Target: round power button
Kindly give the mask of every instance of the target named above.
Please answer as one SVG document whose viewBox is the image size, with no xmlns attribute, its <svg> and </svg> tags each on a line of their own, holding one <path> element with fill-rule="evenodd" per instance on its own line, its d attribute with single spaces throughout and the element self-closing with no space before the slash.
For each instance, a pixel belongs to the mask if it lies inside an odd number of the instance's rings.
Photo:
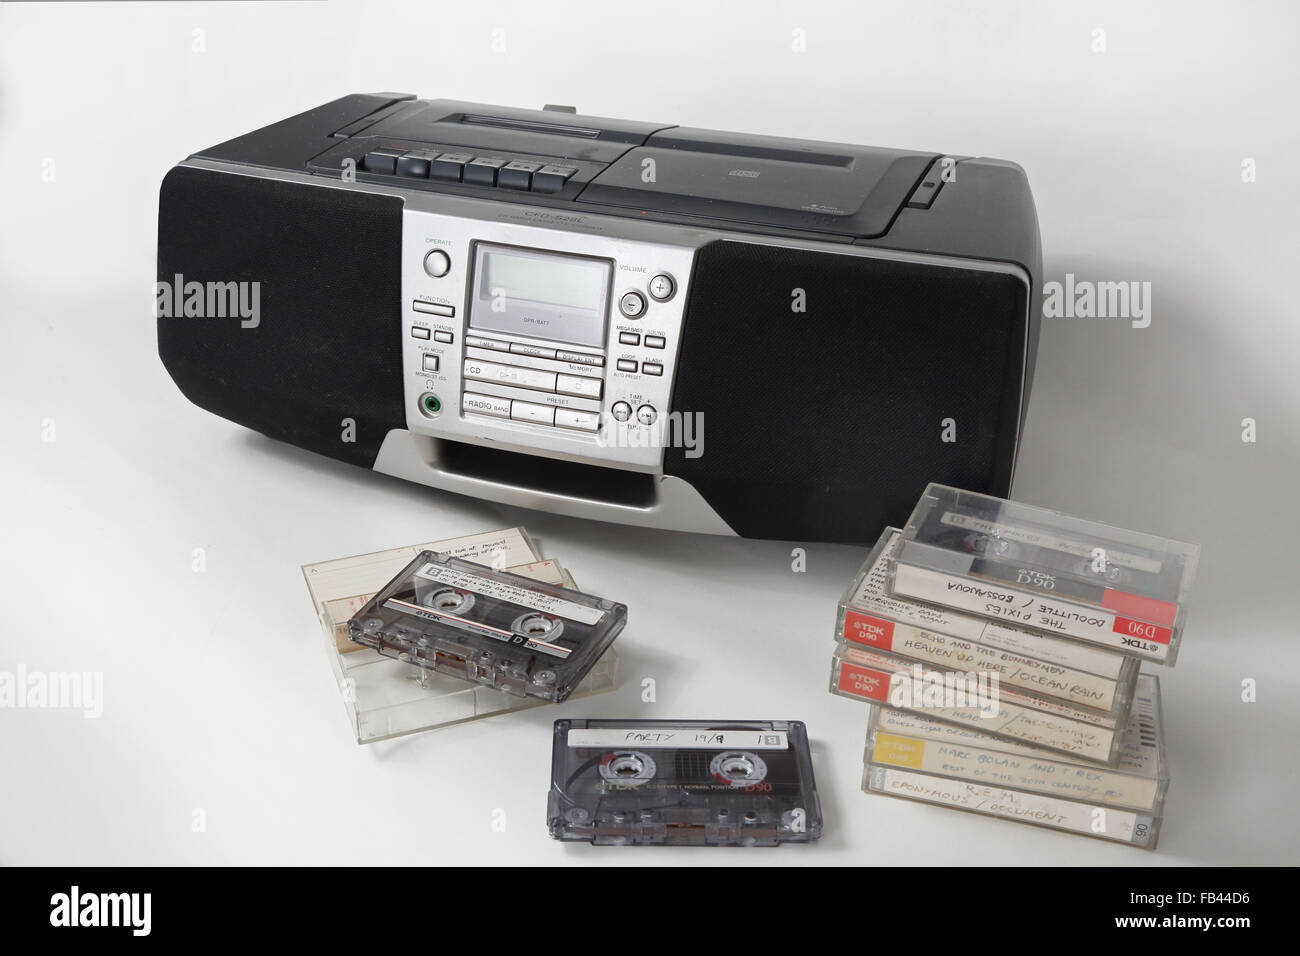
<svg viewBox="0 0 1300 956">
<path fill-rule="evenodd" d="M 447 253 L 438 248 L 427 253 L 424 259 L 424 270 L 430 277 L 437 278 L 444 277 L 451 269 L 451 260 Z"/>
<path fill-rule="evenodd" d="M 611 412 L 613 416 L 617 421 L 622 422 L 626 421 L 631 417 L 632 411 L 630 404 L 624 401 L 617 401 L 611 408 Z"/>
</svg>

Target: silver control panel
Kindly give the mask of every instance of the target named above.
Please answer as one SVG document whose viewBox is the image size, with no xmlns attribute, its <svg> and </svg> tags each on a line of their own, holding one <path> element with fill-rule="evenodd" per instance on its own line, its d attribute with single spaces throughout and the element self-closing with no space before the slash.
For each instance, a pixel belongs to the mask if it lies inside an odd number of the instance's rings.
<svg viewBox="0 0 1300 956">
<path fill-rule="evenodd" d="M 652 473 L 661 471 L 686 288 L 694 260 L 694 246 L 625 239 L 595 232 L 453 215 L 416 208 L 408 201 L 403 220 L 403 367 L 407 425 L 415 433 L 565 459 Z"/>
</svg>

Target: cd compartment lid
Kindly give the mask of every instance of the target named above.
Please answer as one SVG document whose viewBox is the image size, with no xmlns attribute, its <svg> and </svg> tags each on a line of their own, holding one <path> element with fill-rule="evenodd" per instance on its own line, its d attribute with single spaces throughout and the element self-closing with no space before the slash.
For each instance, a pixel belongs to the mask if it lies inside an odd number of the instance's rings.
<svg viewBox="0 0 1300 956">
<path fill-rule="evenodd" d="M 576 201 L 740 222 L 755 225 L 829 233 L 852 238 L 869 238 L 882 236 L 938 154 L 739 134 L 684 127 L 655 132 L 641 147 L 634 147 L 594 178 Z"/>
</svg>

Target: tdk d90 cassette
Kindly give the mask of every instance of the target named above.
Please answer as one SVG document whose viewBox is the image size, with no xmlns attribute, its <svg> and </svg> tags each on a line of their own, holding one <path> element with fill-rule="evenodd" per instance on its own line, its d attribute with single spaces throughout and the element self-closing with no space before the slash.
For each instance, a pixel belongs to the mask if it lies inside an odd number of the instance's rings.
<svg viewBox="0 0 1300 956">
<path fill-rule="evenodd" d="M 557 702 L 565 700 L 622 630 L 628 614 L 624 605 L 426 550 L 410 563 L 348 622 L 349 639 L 390 656 L 515 694 Z"/>
<path fill-rule="evenodd" d="M 638 844 L 768 846 L 789 842 L 808 843 L 820 837 L 822 817 L 805 726 L 799 721 L 605 720 L 561 719 L 554 724 L 552 781 L 548 805 L 548 825 L 554 839 L 608 845 Z"/>
<path fill-rule="evenodd" d="M 1014 624 L 1082 640 L 1164 664 L 1174 664 L 1184 623 L 1186 602 L 1199 553 L 1199 546 L 1102 525 L 1041 508 L 931 483 L 905 526 L 890 577 L 893 595 L 959 609 Z"/>
</svg>

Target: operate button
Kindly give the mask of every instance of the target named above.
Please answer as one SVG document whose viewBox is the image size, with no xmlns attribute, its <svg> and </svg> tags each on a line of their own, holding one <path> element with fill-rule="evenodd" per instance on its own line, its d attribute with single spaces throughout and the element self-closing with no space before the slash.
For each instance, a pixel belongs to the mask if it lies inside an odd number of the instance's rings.
<svg viewBox="0 0 1300 956">
<path fill-rule="evenodd" d="M 555 391 L 561 394 L 599 399 L 602 393 L 602 380 L 598 378 L 592 378 L 558 373 L 556 379 Z"/>
<path fill-rule="evenodd" d="M 604 366 L 604 361 L 603 356 L 585 353 L 562 350 L 556 350 L 555 357 L 557 360 L 597 366 Z"/>
<path fill-rule="evenodd" d="M 578 172 L 577 168 L 557 165 L 545 165 L 532 174 L 532 190 L 539 192 L 557 192 L 562 190 L 568 179 Z"/>
<path fill-rule="evenodd" d="M 619 342 L 624 345 L 637 346 L 641 344 L 641 337 L 639 333 L 623 332 L 619 332 Z"/>
<path fill-rule="evenodd" d="M 498 170 L 505 165 L 506 160 L 489 157 L 477 157 L 464 166 L 463 179 L 465 183 L 493 186 L 497 183 Z"/>
<path fill-rule="evenodd" d="M 489 338 L 473 335 L 467 335 L 464 340 L 467 347 L 475 347 L 500 351 L 510 351 L 510 343 Z"/>
<path fill-rule="evenodd" d="M 630 404 L 624 401 L 617 401 L 611 407 L 611 412 L 614 418 L 620 422 L 625 422 L 632 416 L 632 409 Z"/>
<path fill-rule="evenodd" d="M 437 248 L 427 253 L 424 258 L 424 270 L 430 277 L 440 278 L 446 275 L 450 271 L 451 265 L 450 256 L 444 251 Z"/>
<path fill-rule="evenodd" d="M 657 420 L 657 411 L 652 405 L 644 404 L 637 409 L 636 417 L 638 422 L 643 425 L 651 425 Z"/>
<path fill-rule="evenodd" d="M 521 343 L 509 343 L 509 351 L 514 354 L 520 354 L 539 358 L 552 359 L 556 358 L 555 349 L 527 344 Z"/>
<path fill-rule="evenodd" d="M 636 373 L 639 364 L 634 360 L 621 359 L 617 361 L 616 366 L 619 371 Z"/>
<path fill-rule="evenodd" d="M 473 155 L 464 153 L 444 153 L 439 155 L 432 161 L 429 176 L 433 179 L 456 182 L 460 181 L 465 164 L 473 160 Z"/>
<path fill-rule="evenodd" d="M 511 403 L 509 399 L 475 393 L 465 392 L 462 399 L 462 410 L 467 413 L 471 412 L 503 418 L 510 418 Z"/>
<path fill-rule="evenodd" d="M 400 176 L 419 178 L 426 178 L 429 173 L 430 165 L 436 154 L 432 152 L 421 150 L 412 150 L 398 157 L 396 164 L 396 173 Z"/>
<path fill-rule="evenodd" d="M 468 379 L 486 381 L 550 392 L 555 391 L 556 373 L 471 359 L 464 359 L 463 376 Z"/>
<path fill-rule="evenodd" d="M 660 274 L 653 277 L 648 286 L 648 290 L 651 296 L 658 301 L 665 301 L 671 298 L 675 291 L 675 284 L 672 278 L 665 274 Z"/>
<path fill-rule="evenodd" d="M 559 427 L 591 432 L 597 431 L 599 427 L 599 414 L 591 412 L 560 408 L 555 410 L 554 419 L 554 424 Z"/>
<path fill-rule="evenodd" d="M 646 362 L 642 364 L 641 369 L 642 373 L 651 376 L 663 376 L 663 368 L 662 364 Z"/>
<path fill-rule="evenodd" d="M 512 400 L 510 414 L 511 420 L 526 421 L 550 425 L 554 424 L 554 407 L 516 400 Z"/>
<path fill-rule="evenodd" d="M 633 319 L 640 317 L 644 313 L 646 306 L 645 298 L 638 292 L 633 289 L 624 293 L 619 300 L 619 310 L 625 317 Z"/>
<path fill-rule="evenodd" d="M 542 164 L 519 161 L 512 161 L 501 168 L 498 173 L 497 183 L 499 187 L 527 190 L 530 188 L 533 174 L 542 168 Z"/>
<path fill-rule="evenodd" d="M 647 348 L 658 349 L 665 349 L 665 338 L 661 336 L 646 335 L 644 343 Z"/>
</svg>

